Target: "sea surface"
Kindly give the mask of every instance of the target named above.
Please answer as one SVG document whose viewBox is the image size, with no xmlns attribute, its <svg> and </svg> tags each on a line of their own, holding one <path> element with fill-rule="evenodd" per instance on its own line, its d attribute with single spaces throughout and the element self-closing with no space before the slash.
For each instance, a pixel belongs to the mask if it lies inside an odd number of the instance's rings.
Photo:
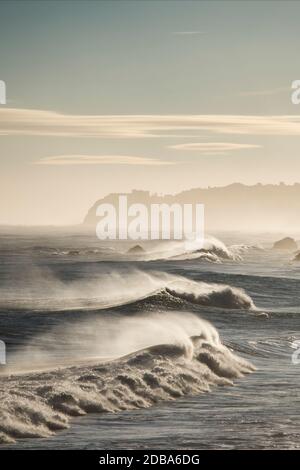
<svg viewBox="0 0 300 470">
<path fill-rule="evenodd" d="M 296 351 L 300 344 L 300 263 L 294 262 L 295 252 L 274 250 L 271 245 L 282 235 L 232 233 L 207 235 L 204 245 L 179 242 L 99 242 L 93 234 L 59 230 L 14 230 L 6 228 L 0 231 L 0 339 L 6 343 L 6 365 L 0 365 L 0 449 L 300 449 L 300 356 Z"/>
</svg>

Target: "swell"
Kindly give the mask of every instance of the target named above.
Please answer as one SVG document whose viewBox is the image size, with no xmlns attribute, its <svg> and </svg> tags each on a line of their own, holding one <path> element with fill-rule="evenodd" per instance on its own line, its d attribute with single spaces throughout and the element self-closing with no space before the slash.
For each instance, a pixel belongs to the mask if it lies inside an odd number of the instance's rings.
<svg viewBox="0 0 300 470">
<path fill-rule="evenodd" d="M 12 442 L 19 438 L 46 437 L 69 426 L 70 418 L 88 413 L 114 412 L 149 407 L 163 401 L 173 400 L 186 395 L 195 395 L 209 391 L 216 386 L 233 385 L 233 381 L 256 369 L 250 363 L 234 354 L 222 344 L 214 327 L 205 321 L 197 319 L 197 335 L 185 336 L 166 344 L 155 344 L 114 360 L 102 363 L 96 360 L 93 364 L 57 369 L 36 373 L 30 373 L 0 377 L 0 443 Z"/>
</svg>

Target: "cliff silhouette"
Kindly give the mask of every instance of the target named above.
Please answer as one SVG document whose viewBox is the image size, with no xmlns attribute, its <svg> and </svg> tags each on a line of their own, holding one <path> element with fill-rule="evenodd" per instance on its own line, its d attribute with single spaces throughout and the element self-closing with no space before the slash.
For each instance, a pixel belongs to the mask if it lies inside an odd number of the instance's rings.
<svg viewBox="0 0 300 470">
<path fill-rule="evenodd" d="M 264 185 L 259 183 L 255 185 L 249 186 L 239 183 L 234 183 L 224 187 L 195 188 L 178 193 L 161 195 L 141 190 L 134 190 L 129 193 L 112 193 L 99 200 L 91 207 L 83 221 L 84 226 L 95 226 L 98 220 L 96 209 L 100 203 L 111 203 L 118 207 L 118 196 L 127 194 L 128 205 L 135 203 L 142 203 L 149 207 L 153 203 L 181 204 L 188 203 L 194 204 L 201 203 L 205 205 L 205 223 L 206 229 L 225 230 L 258 231 L 256 230 L 279 231 L 296 230 L 300 229 L 300 183 L 289 185 L 282 183 L 276 185 L 270 184 Z"/>
</svg>

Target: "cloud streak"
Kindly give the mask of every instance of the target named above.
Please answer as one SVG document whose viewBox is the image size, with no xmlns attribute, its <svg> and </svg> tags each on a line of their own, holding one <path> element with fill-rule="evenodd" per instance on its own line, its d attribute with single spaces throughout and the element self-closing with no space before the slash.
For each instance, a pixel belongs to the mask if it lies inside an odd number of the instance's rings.
<svg viewBox="0 0 300 470">
<path fill-rule="evenodd" d="M 249 149 L 261 148 L 261 146 L 254 144 L 233 143 L 223 142 L 217 142 L 213 143 L 209 142 L 204 142 L 200 143 L 187 143 L 172 145 L 167 148 L 178 150 L 189 151 L 193 151 L 199 154 L 204 155 L 224 155 L 228 153 L 228 152 L 240 150 Z"/>
<path fill-rule="evenodd" d="M 290 91 L 292 89 L 289 87 L 281 87 L 279 88 L 270 89 L 262 90 L 256 90 L 242 91 L 237 94 L 240 96 L 270 96 Z"/>
<path fill-rule="evenodd" d="M 210 133 L 220 135 L 249 135 L 300 136 L 300 115 L 275 115 L 271 116 L 245 115 L 192 115 L 188 114 L 182 115 L 73 115 L 44 110 L 9 108 L 0 108 L 0 135 L 14 136 L 18 135 L 27 136 L 83 137 L 105 139 L 134 139 L 171 137 L 170 133 L 176 133 L 176 137 L 186 136 L 195 137 L 195 132 L 202 133 Z"/>
<path fill-rule="evenodd" d="M 45 157 L 37 161 L 33 162 L 33 164 L 42 165 L 142 165 L 151 166 L 170 165 L 174 163 L 171 162 L 148 158 L 149 157 L 118 155 L 77 155 L 67 155 L 53 156 Z"/>
<path fill-rule="evenodd" d="M 188 30 L 184 31 L 174 31 L 173 34 L 178 35 L 184 35 L 188 36 L 193 35 L 198 35 L 205 34 L 205 32 L 204 31 L 196 30 Z"/>
</svg>

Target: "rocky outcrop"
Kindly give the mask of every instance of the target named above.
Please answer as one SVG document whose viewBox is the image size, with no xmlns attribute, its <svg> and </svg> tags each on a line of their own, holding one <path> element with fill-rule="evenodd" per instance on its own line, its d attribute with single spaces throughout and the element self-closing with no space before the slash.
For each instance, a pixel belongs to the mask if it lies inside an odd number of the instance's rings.
<svg viewBox="0 0 300 470">
<path fill-rule="evenodd" d="M 145 253 L 145 251 L 140 245 L 136 245 L 132 247 L 128 250 L 128 253 L 133 254 L 140 254 Z"/>
<path fill-rule="evenodd" d="M 296 242 L 293 238 L 289 237 L 286 237 L 274 243 L 273 248 L 273 249 L 284 250 L 291 250 L 289 251 L 297 250 L 298 248 L 298 246 Z"/>
</svg>

